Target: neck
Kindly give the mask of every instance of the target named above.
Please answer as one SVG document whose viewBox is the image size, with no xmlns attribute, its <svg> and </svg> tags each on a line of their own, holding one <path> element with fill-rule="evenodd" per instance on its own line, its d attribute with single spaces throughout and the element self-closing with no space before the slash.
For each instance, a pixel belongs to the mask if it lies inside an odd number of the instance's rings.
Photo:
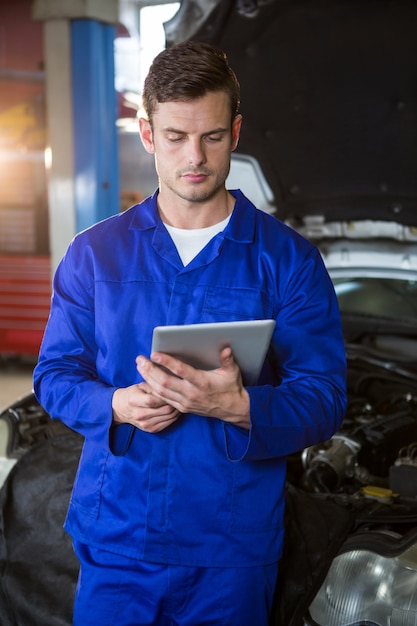
<svg viewBox="0 0 417 626">
<path fill-rule="evenodd" d="M 177 197 L 167 197 L 167 194 L 160 191 L 157 198 L 158 208 L 161 218 L 164 223 L 177 228 L 188 229 L 206 228 L 220 222 L 232 213 L 235 201 L 234 197 L 225 189 L 223 193 L 217 194 L 216 197 L 207 201 L 197 202 L 190 202 Z"/>
</svg>

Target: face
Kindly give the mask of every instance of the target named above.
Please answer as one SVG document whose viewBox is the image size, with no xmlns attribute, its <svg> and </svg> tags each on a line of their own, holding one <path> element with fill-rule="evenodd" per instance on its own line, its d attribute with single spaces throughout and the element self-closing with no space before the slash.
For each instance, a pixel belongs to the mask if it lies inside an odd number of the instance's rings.
<svg viewBox="0 0 417 626">
<path fill-rule="evenodd" d="M 229 99 L 225 92 L 212 92 L 199 99 L 188 102 L 177 101 L 157 104 L 151 126 L 148 121 L 141 119 L 140 124 L 141 139 L 146 150 L 155 155 L 155 163 L 159 179 L 160 193 L 164 196 L 173 196 L 191 203 L 203 203 L 213 198 L 216 194 L 224 191 L 225 181 L 229 173 L 231 152 L 236 148 L 238 142 L 242 116 L 237 116 L 231 125 Z"/>
</svg>

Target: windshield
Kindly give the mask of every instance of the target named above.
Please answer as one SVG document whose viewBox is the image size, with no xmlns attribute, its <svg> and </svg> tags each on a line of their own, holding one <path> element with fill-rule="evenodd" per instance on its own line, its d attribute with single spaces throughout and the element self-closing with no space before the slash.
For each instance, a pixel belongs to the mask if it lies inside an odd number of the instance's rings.
<svg viewBox="0 0 417 626">
<path fill-rule="evenodd" d="M 417 324 L 417 281 L 378 277 L 374 278 L 348 277 L 333 278 L 340 309 L 342 313 L 377 316 Z"/>
</svg>

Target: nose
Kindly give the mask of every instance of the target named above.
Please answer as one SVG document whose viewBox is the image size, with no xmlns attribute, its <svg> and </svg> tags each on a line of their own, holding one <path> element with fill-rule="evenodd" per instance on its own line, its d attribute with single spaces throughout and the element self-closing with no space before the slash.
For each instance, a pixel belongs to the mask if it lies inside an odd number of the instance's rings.
<svg viewBox="0 0 417 626">
<path fill-rule="evenodd" d="M 201 165 L 206 162 L 206 157 L 202 140 L 198 138 L 194 138 L 189 141 L 188 149 L 189 147 L 188 161 L 190 165 L 197 166 Z"/>
</svg>

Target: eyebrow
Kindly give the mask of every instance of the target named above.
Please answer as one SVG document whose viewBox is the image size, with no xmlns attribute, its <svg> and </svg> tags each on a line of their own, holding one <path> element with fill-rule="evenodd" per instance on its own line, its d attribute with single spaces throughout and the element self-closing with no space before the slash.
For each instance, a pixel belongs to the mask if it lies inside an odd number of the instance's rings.
<svg viewBox="0 0 417 626">
<path fill-rule="evenodd" d="M 228 128 L 220 127 L 214 129 L 213 129 L 204 133 L 203 132 L 203 136 L 220 133 L 225 133 L 229 131 L 230 130 Z M 177 134 L 188 134 L 188 132 L 184 130 L 180 130 L 173 127 L 167 127 L 162 129 L 164 133 L 169 133 L 169 132 Z"/>
</svg>

